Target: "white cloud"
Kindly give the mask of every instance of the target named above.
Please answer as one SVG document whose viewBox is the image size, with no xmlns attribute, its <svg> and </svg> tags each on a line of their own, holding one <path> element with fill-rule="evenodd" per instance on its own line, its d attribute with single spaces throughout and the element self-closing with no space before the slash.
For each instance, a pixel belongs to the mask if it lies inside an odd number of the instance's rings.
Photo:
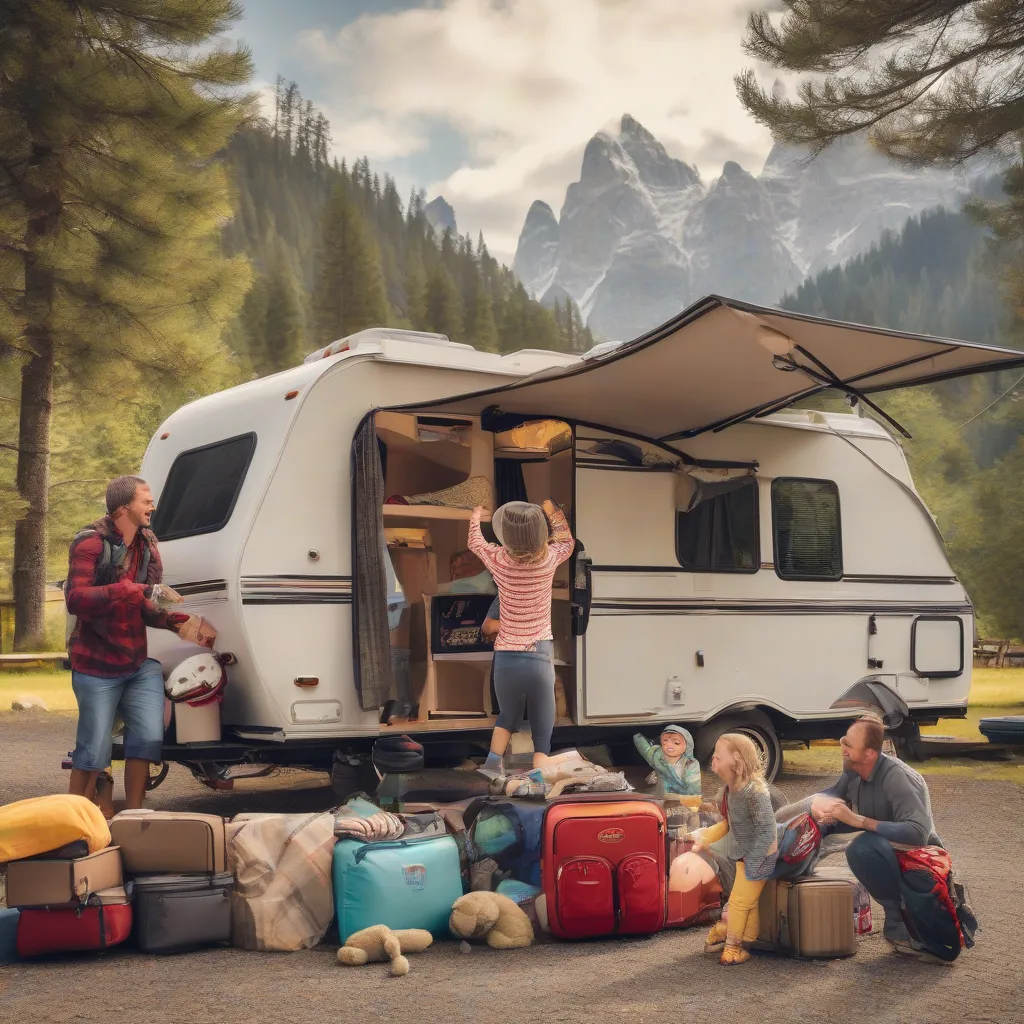
<svg viewBox="0 0 1024 1024">
<path fill-rule="evenodd" d="M 734 94 L 733 75 L 750 62 L 740 47 L 746 15 L 757 0 L 439 0 L 431 6 L 382 15 L 364 15 L 329 37 L 321 29 L 301 33 L 299 51 L 329 79 L 330 89 L 321 105 L 331 114 L 335 146 L 340 153 L 365 154 L 382 162 L 422 151 L 438 124 L 464 137 L 470 158 L 445 180 L 430 183 L 430 193 L 442 192 L 455 208 L 461 231 L 483 230 L 495 254 L 509 259 L 530 201 L 541 197 L 559 211 L 567 184 L 578 176 L 579 160 L 588 137 L 628 111 L 655 134 L 674 155 L 697 163 L 706 180 L 720 173 L 722 157 L 732 155 L 756 174 L 771 145 L 770 135 L 747 115 Z"/>
</svg>

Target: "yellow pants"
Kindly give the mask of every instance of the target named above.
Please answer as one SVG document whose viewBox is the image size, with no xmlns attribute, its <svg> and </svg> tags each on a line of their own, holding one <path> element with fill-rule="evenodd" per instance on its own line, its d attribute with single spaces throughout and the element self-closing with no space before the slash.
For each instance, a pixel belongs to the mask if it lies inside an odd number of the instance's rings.
<svg viewBox="0 0 1024 1024">
<path fill-rule="evenodd" d="M 727 933 L 729 941 L 734 945 L 753 942 L 758 938 L 759 930 L 758 903 L 766 882 L 765 880 L 747 880 L 743 861 L 737 861 L 735 880 L 728 903 Z"/>
<path fill-rule="evenodd" d="M 750 943 L 757 939 L 759 932 L 758 903 L 765 884 L 765 880 L 756 881 L 747 879 L 743 860 L 736 862 L 736 876 L 728 904 L 727 931 L 729 941 L 735 945 L 745 942 Z M 699 831 L 699 837 L 703 845 L 707 847 L 725 837 L 729 831 L 728 821 L 724 820 Z"/>
</svg>

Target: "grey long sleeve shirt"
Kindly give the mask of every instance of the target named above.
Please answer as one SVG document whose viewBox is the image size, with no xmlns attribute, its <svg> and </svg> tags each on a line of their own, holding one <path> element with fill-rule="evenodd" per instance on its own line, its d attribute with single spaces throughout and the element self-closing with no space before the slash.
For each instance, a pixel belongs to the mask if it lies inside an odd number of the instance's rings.
<svg viewBox="0 0 1024 1024">
<path fill-rule="evenodd" d="M 749 782 L 742 789 L 735 793 L 727 789 L 728 822 L 731 841 L 730 854 L 731 859 L 744 861 L 746 877 L 751 880 L 762 880 L 771 877 L 777 859 L 777 849 L 771 849 L 777 841 L 777 828 L 769 794 L 767 788 L 760 789 Z"/>
<path fill-rule="evenodd" d="M 877 833 L 892 843 L 913 846 L 933 845 L 941 846 L 941 841 L 935 831 L 928 788 L 922 776 L 902 761 L 879 753 L 878 763 L 866 781 L 853 771 L 846 771 L 833 786 L 824 791 L 824 795 L 837 797 L 848 803 L 855 812 L 878 822 Z M 838 821 L 829 831 L 838 832 L 860 831 Z"/>
</svg>

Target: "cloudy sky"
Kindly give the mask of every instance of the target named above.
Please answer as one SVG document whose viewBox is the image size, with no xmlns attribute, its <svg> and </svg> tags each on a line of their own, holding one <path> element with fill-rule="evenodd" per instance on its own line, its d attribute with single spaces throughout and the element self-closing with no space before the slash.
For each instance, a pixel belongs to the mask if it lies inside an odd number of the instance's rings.
<svg viewBox="0 0 1024 1024">
<path fill-rule="evenodd" d="M 429 198 L 442 193 L 455 208 L 460 232 L 483 233 L 493 253 L 510 263 L 525 214 L 534 198 L 544 199 L 559 213 L 567 185 L 578 177 L 583 147 L 596 130 L 613 129 L 624 112 L 632 114 L 663 142 L 671 154 L 696 164 L 706 181 L 716 176 L 729 158 L 757 174 L 772 143 L 768 133 L 747 116 L 735 97 L 732 76 L 750 62 L 740 47 L 746 14 L 756 0 L 244 0 L 245 15 L 235 34 L 252 48 L 260 84 L 270 86 L 278 73 L 298 82 L 301 92 L 329 116 L 337 156 L 368 155 L 375 170 L 391 172 L 406 195 L 413 184 L 427 188 Z M 775 76 L 767 69 L 760 69 L 765 83 Z"/>
</svg>

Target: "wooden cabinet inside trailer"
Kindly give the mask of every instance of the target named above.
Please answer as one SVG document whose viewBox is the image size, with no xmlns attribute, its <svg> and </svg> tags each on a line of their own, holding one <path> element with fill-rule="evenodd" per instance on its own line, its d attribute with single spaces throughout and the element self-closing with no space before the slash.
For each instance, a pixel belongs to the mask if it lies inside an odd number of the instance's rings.
<svg viewBox="0 0 1024 1024">
<path fill-rule="evenodd" d="M 381 509 L 389 555 L 408 602 L 399 626 L 390 633 L 396 671 L 402 673 L 408 663 L 409 687 L 418 727 L 492 726 L 498 711 L 491 684 L 493 652 L 474 643 L 466 654 L 455 649 L 439 649 L 437 619 L 442 611 L 450 610 L 456 595 L 449 595 L 454 560 L 468 551 L 468 528 L 472 510 L 439 505 L 388 503 Z M 384 496 L 408 498 L 449 488 L 473 477 L 483 477 L 488 484 L 494 506 L 497 473 L 521 473 L 528 500 L 539 503 L 549 496 L 571 513 L 572 487 L 572 454 L 568 449 L 554 453 L 495 447 L 496 434 L 481 428 L 479 419 L 380 412 L 375 419 L 378 438 L 383 442 Z M 569 595 L 569 563 L 559 567 L 552 592 L 552 621 L 556 652 L 556 696 L 560 725 L 572 724 L 575 685 Z M 485 536 L 492 541 L 489 512 L 483 519 Z M 396 729 L 412 724 L 403 720 L 392 723 Z M 478 609 L 492 600 L 471 602 Z"/>
</svg>

